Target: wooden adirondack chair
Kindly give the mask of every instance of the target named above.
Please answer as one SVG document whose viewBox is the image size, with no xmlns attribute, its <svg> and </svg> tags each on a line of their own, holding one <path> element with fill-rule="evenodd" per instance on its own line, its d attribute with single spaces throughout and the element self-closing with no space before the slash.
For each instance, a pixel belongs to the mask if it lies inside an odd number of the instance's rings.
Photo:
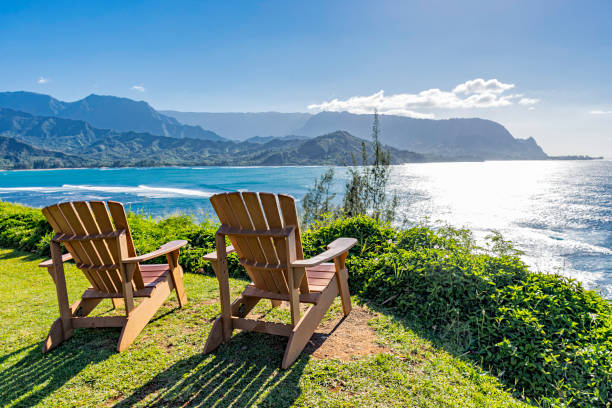
<svg viewBox="0 0 612 408">
<path fill-rule="evenodd" d="M 219 282 L 220 288 L 221 316 L 215 320 L 204 349 L 205 353 L 211 352 L 231 337 L 233 329 L 249 330 L 290 337 L 282 363 L 283 370 L 292 365 L 306 345 L 314 331 L 337 295 L 341 296 L 344 315 L 348 315 L 351 310 L 351 304 L 348 283 L 348 273 L 344 263 L 350 248 L 357 244 L 354 238 L 340 238 L 328 245 L 328 250 L 310 259 L 304 260 L 294 198 L 290 196 L 248 192 L 243 193 L 235 192 L 213 195 L 210 200 L 222 224 L 216 234 L 216 251 L 203 257 L 211 262 Z M 260 321 L 244 318 L 261 299 L 270 299 L 273 306 L 277 306 L 283 301 L 289 301 L 291 325 Z M 226 254 L 236 251 L 252 282 L 231 305 Z M 312 304 L 304 315 L 300 317 L 300 303 Z M 229 237 L 232 246 L 226 247 L 225 236 Z M 331 259 L 335 263 L 327 263 Z"/>
<path fill-rule="evenodd" d="M 75 328 L 122 327 L 117 349 L 120 352 L 126 349 L 143 329 L 173 290 L 176 290 L 180 307 L 186 304 L 187 300 L 182 280 L 183 271 L 178 263 L 179 251 L 187 242 L 183 240 L 169 242 L 153 252 L 140 256 L 136 255 L 123 206 L 117 202 L 108 201 L 108 207 L 101 201 L 61 203 L 43 208 L 42 212 L 56 233 L 51 242 L 51 259 L 41 263 L 39 267 L 46 267 L 55 283 L 59 306 L 60 316 L 53 324 L 42 348 L 44 354 L 71 337 Z M 74 258 L 76 265 L 84 274 L 91 285 L 76 302 L 70 305 L 67 293 L 63 262 Z M 126 316 L 85 317 L 105 298 L 110 298 L 115 306 L 123 300 L 126 311 Z M 140 265 L 142 261 L 166 255 L 168 264 Z M 63 256 L 61 252 L 60 243 L 64 245 L 69 252 Z M 134 298 L 144 298 L 139 304 L 135 305 Z"/>
</svg>

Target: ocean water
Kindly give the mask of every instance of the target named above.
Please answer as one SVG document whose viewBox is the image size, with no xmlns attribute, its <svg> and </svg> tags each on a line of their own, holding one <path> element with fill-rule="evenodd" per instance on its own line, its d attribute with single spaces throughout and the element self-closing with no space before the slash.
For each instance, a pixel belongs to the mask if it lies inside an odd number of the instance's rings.
<svg viewBox="0 0 612 408">
<path fill-rule="evenodd" d="M 479 242 L 494 229 L 526 253 L 523 258 L 534 271 L 558 273 L 581 280 L 587 287 L 599 290 L 607 297 L 612 297 L 612 161 L 501 161 L 477 163 L 435 163 L 399 165 L 392 168 L 391 188 L 400 198 L 399 217 L 407 222 L 426 222 L 433 225 L 448 225 L 470 228 Z M 156 217 L 179 213 L 191 214 L 200 219 L 213 215 L 208 197 L 216 192 L 242 190 L 292 194 L 298 200 L 302 198 L 316 177 L 325 171 L 326 167 L 193 167 L 177 168 L 77 169 L 33 171 L 0 171 L 0 200 L 38 207 L 67 200 L 115 200 L 123 202 L 129 209 Z M 337 181 L 334 189 L 339 193 L 343 190 L 346 173 L 344 168 L 336 168 Z"/>
</svg>

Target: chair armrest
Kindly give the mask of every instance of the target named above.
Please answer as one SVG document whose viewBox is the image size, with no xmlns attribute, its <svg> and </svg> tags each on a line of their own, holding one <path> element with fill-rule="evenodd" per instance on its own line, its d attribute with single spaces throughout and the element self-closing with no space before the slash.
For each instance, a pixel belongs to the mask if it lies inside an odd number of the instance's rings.
<svg viewBox="0 0 612 408">
<path fill-rule="evenodd" d="M 217 254 L 215 250 L 214 252 L 212 252 L 203 256 L 203 259 L 207 261 L 216 261 L 217 259 Z M 235 252 L 235 250 L 233 246 L 231 245 L 226 247 L 226 253 L 229 254 Z"/>
<path fill-rule="evenodd" d="M 357 240 L 353 238 L 338 238 L 327 246 L 328 250 L 309 259 L 295 261 L 291 263 L 291 267 L 312 267 L 338 257 L 347 252 L 357 243 Z"/>
<path fill-rule="evenodd" d="M 53 259 L 49 259 L 47 260 L 42 262 L 37 266 L 42 267 L 49 267 L 53 265 Z M 67 253 L 62 255 L 62 263 L 72 259 L 72 255 L 69 253 Z"/>
<path fill-rule="evenodd" d="M 185 240 L 175 240 L 177 241 L 172 241 L 165 244 L 155 251 L 142 255 L 134 257 L 123 259 L 121 263 L 137 263 L 149 260 L 175 251 L 186 245 L 188 242 Z"/>
</svg>

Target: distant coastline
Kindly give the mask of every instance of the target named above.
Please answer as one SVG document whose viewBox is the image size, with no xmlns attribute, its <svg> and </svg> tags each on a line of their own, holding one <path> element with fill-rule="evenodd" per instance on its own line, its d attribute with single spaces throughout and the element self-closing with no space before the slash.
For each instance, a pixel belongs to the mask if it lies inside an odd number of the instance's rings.
<svg viewBox="0 0 612 408">
<path fill-rule="evenodd" d="M 604 158 L 603 156 L 595 157 L 590 156 L 586 155 L 562 155 L 560 156 L 549 156 L 548 160 L 603 160 Z"/>
<path fill-rule="evenodd" d="M 22 168 L 12 168 L 0 167 L 0 171 L 20 172 L 35 171 L 74 170 L 109 169 L 147 169 L 160 168 L 177 169 L 184 168 L 189 169 L 201 167 L 220 168 L 274 168 L 285 167 L 289 168 L 302 167 L 323 167 L 327 166 L 338 167 L 348 167 L 353 166 L 348 164 L 333 164 L 315 164 L 311 165 L 293 164 L 249 164 L 245 165 L 223 164 L 188 164 L 182 165 L 178 164 L 174 165 L 137 165 L 115 166 L 94 166 L 62 167 L 44 167 Z M 583 161 L 612 160 L 603 157 L 595 157 L 583 155 L 569 155 L 565 156 L 553 156 L 543 159 L 501 159 L 497 160 L 469 159 L 464 160 L 451 158 L 444 160 L 443 158 L 411 162 L 395 163 L 395 165 L 410 164 L 452 163 L 473 163 L 496 162 L 510 162 L 514 161 L 521 162 L 544 161 Z"/>
</svg>

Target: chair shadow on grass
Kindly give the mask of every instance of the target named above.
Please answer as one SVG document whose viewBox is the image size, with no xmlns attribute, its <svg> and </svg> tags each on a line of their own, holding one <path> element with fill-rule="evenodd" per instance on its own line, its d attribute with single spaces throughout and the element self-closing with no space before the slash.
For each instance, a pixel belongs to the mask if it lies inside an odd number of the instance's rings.
<svg viewBox="0 0 612 408">
<path fill-rule="evenodd" d="M 115 407 L 131 407 L 136 405 L 169 407 L 178 406 L 201 407 L 215 406 L 224 407 L 248 407 L 257 402 L 260 406 L 281 407 L 290 407 L 301 393 L 299 382 L 309 357 L 303 354 L 288 370 L 281 370 L 280 366 L 287 340 L 281 337 L 249 332 L 240 332 L 232 337 L 228 342 L 222 345 L 213 353 L 206 355 L 200 353 L 179 361 L 152 379 L 123 400 L 118 402 Z"/>
<path fill-rule="evenodd" d="M 3 357 L 3 361 L 8 363 L 0 372 L 0 406 L 34 406 L 58 389 L 84 369 L 87 365 L 104 360 L 116 352 L 110 345 L 116 342 L 116 330 L 108 329 L 95 329 L 95 335 L 90 332 L 94 330 L 80 330 L 67 342 L 48 353 L 44 354 L 41 351 L 40 343 L 33 344 L 18 350 Z M 21 358 L 15 357 L 21 353 L 25 353 Z M 11 364 L 10 360 L 14 358 L 18 360 Z"/>
</svg>

